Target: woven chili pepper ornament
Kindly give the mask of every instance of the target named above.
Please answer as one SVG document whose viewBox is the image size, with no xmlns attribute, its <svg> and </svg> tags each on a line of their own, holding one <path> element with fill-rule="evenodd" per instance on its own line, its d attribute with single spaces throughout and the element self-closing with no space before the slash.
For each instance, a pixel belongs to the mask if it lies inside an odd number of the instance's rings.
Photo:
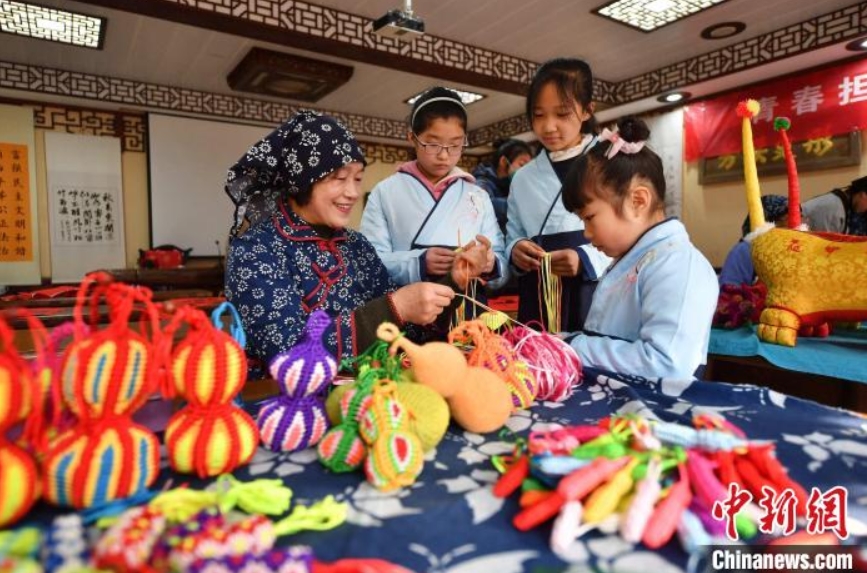
<svg viewBox="0 0 867 573">
<path fill-rule="evenodd" d="M 62 399 L 77 420 L 72 427 L 63 431 L 50 442 L 44 465 L 46 481 L 45 498 L 53 504 L 83 508 L 138 494 L 152 484 L 158 475 L 159 443 L 153 432 L 144 426 L 134 423 L 131 416 L 156 391 L 158 367 L 153 344 L 150 340 L 130 327 L 129 320 L 132 310 L 142 310 L 153 337 L 159 338 L 159 320 L 148 289 L 111 282 L 105 274 L 90 274 L 80 285 L 74 310 L 75 334 L 63 358 L 60 383 Z M 100 303 L 109 308 L 110 325 L 101 330 L 97 330 L 97 317 Z M 91 321 L 91 330 L 88 335 L 83 315 L 87 307 Z"/>
<path fill-rule="evenodd" d="M 263 445 L 274 451 L 295 451 L 315 445 L 322 439 L 329 427 L 323 396 L 324 392 L 337 373 L 337 362 L 325 348 L 322 339 L 332 320 L 325 311 L 315 310 L 308 318 L 304 335 L 298 343 L 287 351 L 276 355 L 269 364 L 269 371 L 278 384 L 282 394 L 263 403 L 257 418 Z"/>
<path fill-rule="evenodd" d="M 32 367 L 21 357 L 14 345 L 12 330 L 0 315 L 0 396 L 0 529 L 10 525 L 25 515 L 39 496 L 40 481 L 35 460 L 29 453 L 6 438 L 6 431 L 26 419 L 24 435 L 25 440 L 34 439 L 39 432 L 42 408 L 42 387 L 40 378 L 45 360 L 44 351 L 45 331 L 38 319 L 23 310 L 18 310 L 14 313 L 25 317 L 33 337 L 38 358 Z"/>
<path fill-rule="evenodd" d="M 258 445 L 259 432 L 252 418 L 233 403 L 233 399 L 242 389 L 246 381 L 247 363 L 244 351 L 233 337 L 214 326 L 202 311 L 189 307 L 182 307 L 173 317 L 166 331 L 171 337 L 183 323 L 189 326 L 184 339 L 175 346 L 171 356 L 171 393 L 176 392 L 187 401 L 187 405 L 172 416 L 166 428 L 165 439 L 170 465 L 176 472 L 193 473 L 203 478 L 231 472 L 239 466 L 249 463 Z"/>
</svg>

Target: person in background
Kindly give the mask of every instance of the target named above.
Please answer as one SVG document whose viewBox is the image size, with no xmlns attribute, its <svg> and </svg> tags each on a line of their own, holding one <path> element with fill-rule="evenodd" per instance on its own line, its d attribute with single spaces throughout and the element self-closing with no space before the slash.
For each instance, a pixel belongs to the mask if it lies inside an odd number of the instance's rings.
<svg viewBox="0 0 867 573">
<path fill-rule="evenodd" d="M 578 59 L 559 58 L 547 62 L 539 67 L 530 85 L 526 102 L 526 114 L 544 150 L 514 175 L 508 200 L 507 217 L 506 252 L 511 263 L 518 273 L 519 295 L 518 320 L 524 323 L 539 323 L 547 330 L 551 330 L 541 312 L 540 273 L 543 255 L 550 254 L 551 272 L 561 278 L 561 301 L 548 301 L 560 308 L 562 330 L 580 330 L 583 326 L 598 278 L 611 260 L 590 244 L 584 234 L 584 223 L 580 217 L 564 208 L 561 199 L 562 182 L 571 166 L 597 144 L 592 96 L 592 73 L 588 64 Z"/>
<path fill-rule="evenodd" d="M 512 177 L 517 170 L 531 160 L 533 156 L 532 148 L 526 142 L 516 139 L 494 141 L 495 151 L 490 163 L 484 162 L 479 164 L 473 172 L 477 184 L 487 192 L 492 202 L 498 223 L 502 232 L 506 233 L 507 203 Z"/>
<path fill-rule="evenodd" d="M 377 251 L 394 282 L 400 286 L 427 280 L 438 280 L 452 270 L 461 248 L 476 236 L 484 236 L 491 246 L 482 277 L 495 290 L 508 279 L 503 240 L 489 196 L 474 183 L 473 176 L 458 168 L 457 164 L 467 143 L 467 113 L 459 95 L 453 91 L 442 87 L 433 87 L 420 96 L 413 106 L 409 122 L 408 140 L 414 148 L 417 159 L 400 165 L 396 173 L 377 184 L 370 194 L 363 213 L 360 229 Z"/>
<path fill-rule="evenodd" d="M 326 335 L 326 346 L 339 360 L 360 353 L 377 340 L 375 330 L 382 321 L 423 325 L 433 322 L 451 303 L 458 291 L 487 264 L 488 243 L 472 241 L 456 257 L 455 271 L 438 283 L 419 282 L 399 288 L 393 283 L 371 244 L 359 233 L 347 228 L 353 206 L 361 198 L 361 181 L 365 165 L 363 153 L 351 132 L 333 118 L 304 110 L 257 143 L 228 171 L 225 190 L 237 207 L 228 251 L 225 284 L 226 298 L 238 308 L 247 337 L 247 354 L 265 363 L 278 353 L 295 345 L 303 334 L 308 316 L 315 309 L 325 310 L 335 321 Z"/>
<path fill-rule="evenodd" d="M 569 212 L 578 212 L 585 224 L 584 235 L 614 261 L 599 281 L 584 331 L 565 336 L 586 366 L 649 378 L 662 377 L 688 379 L 697 373 L 706 362 L 712 317 L 717 303 L 718 288 L 716 274 L 708 261 L 692 244 L 683 225 L 674 218 L 666 218 L 664 208 L 666 186 L 661 158 L 645 145 L 650 133 L 644 121 L 628 117 L 618 121 L 618 131 L 613 134 L 603 133 L 600 137 L 603 141 L 578 159 L 563 182 L 563 205 Z"/>
<path fill-rule="evenodd" d="M 749 217 L 747 216 L 742 225 L 742 237 L 732 248 L 727 255 L 721 270 L 718 281 L 720 286 L 727 285 L 751 285 L 757 280 L 751 256 L 751 244 L 743 239 L 750 231 Z M 761 197 L 761 201 L 765 220 L 776 225 L 786 225 L 789 207 L 787 198 L 779 195 L 766 195 Z"/>
<path fill-rule="evenodd" d="M 839 233 L 863 236 L 867 235 L 867 183 L 867 177 L 861 177 L 851 182 L 848 187 L 841 189 L 836 189 L 813 198 L 803 203 L 802 208 L 807 223 L 811 231 Z"/>
</svg>

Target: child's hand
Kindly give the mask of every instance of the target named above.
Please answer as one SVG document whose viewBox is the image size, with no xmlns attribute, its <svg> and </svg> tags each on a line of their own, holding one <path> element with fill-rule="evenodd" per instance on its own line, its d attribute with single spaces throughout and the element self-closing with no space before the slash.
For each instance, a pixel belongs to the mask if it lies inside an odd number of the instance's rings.
<svg viewBox="0 0 867 573">
<path fill-rule="evenodd" d="M 451 249 L 440 247 L 431 247 L 426 250 L 425 259 L 425 265 L 427 274 L 433 276 L 443 276 L 447 274 L 452 267 L 457 253 Z"/>
<path fill-rule="evenodd" d="M 493 253 L 491 249 L 491 242 L 485 237 L 481 235 L 477 235 L 476 240 L 472 241 L 466 245 L 457 253 L 452 270 L 452 277 L 454 281 L 461 289 L 465 289 L 471 279 L 476 278 L 493 268 Z"/>
<path fill-rule="evenodd" d="M 393 293 L 392 301 L 400 317 L 405 321 L 420 325 L 425 325 L 433 322 L 451 302 L 455 295 L 454 291 L 449 286 L 427 282 L 418 282 L 404 286 Z"/>
<path fill-rule="evenodd" d="M 571 249 L 564 249 L 551 252 L 551 270 L 555 275 L 567 277 L 572 277 L 577 276 L 581 267 L 581 263 L 577 253 Z"/>
<path fill-rule="evenodd" d="M 535 243 L 529 240 L 521 240 L 513 247 L 511 256 L 512 262 L 518 269 L 526 272 L 540 269 L 540 259 L 546 252 Z"/>
</svg>

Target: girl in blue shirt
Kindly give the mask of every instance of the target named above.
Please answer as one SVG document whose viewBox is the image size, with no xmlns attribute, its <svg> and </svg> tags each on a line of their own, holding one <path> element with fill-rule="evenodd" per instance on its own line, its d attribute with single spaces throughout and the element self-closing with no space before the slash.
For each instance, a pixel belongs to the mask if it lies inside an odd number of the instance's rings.
<svg viewBox="0 0 867 573">
<path fill-rule="evenodd" d="M 599 144 L 578 160 L 563 182 L 563 204 L 568 211 L 578 213 L 584 222 L 584 236 L 614 261 L 600 280 L 583 331 L 567 337 L 585 365 L 605 370 L 647 377 L 690 378 L 705 364 L 712 319 L 718 296 L 717 279 L 712 266 L 691 243 L 683 225 L 674 218 L 666 219 L 664 211 L 665 182 L 662 163 L 658 155 L 644 145 L 650 133 L 643 121 L 627 117 L 618 123 L 618 133 L 602 132 Z"/>
<path fill-rule="evenodd" d="M 526 104 L 526 113 L 535 134 L 545 150 L 514 174 L 508 200 L 506 234 L 506 255 L 518 274 L 519 296 L 518 320 L 525 323 L 539 323 L 547 330 L 576 330 L 582 328 L 598 278 L 611 260 L 590 245 L 583 233 L 584 224 L 579 216 L 564 209 L 561 199 L 561 184 L 570 167 L 596 143 L 592 95 L 592 73 L 588 64 L 579 59 L 559 58 L 547 62 L 538 69 L 529 88 Z M 561 325 L 549 325 L 541 311 L 540 270 L 545 253 L 550 254 L 551 272 L 559 277 L 562 285 L 560 301 L 547 301 L 560 307 Z"/>
</svg>

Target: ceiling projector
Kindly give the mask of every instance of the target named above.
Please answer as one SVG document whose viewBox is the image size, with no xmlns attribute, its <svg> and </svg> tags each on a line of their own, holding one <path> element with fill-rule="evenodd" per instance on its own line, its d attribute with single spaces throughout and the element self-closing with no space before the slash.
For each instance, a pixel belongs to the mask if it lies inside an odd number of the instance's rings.
<svg viewBox="0 0 867 573">
<path fill-rule="evenodd" d="M 411 1 L 407 1 L 405 9 L 401 10 L 397 9 L 388 11 L 385 15 L 377 19 L 373 23 L 373 32 L 379 36 L 392 38 L 401 41 L 411 41 L 417 37 L 424 34 L 424 22 L 413 14 L 411 7 Z"/>
</svg>

